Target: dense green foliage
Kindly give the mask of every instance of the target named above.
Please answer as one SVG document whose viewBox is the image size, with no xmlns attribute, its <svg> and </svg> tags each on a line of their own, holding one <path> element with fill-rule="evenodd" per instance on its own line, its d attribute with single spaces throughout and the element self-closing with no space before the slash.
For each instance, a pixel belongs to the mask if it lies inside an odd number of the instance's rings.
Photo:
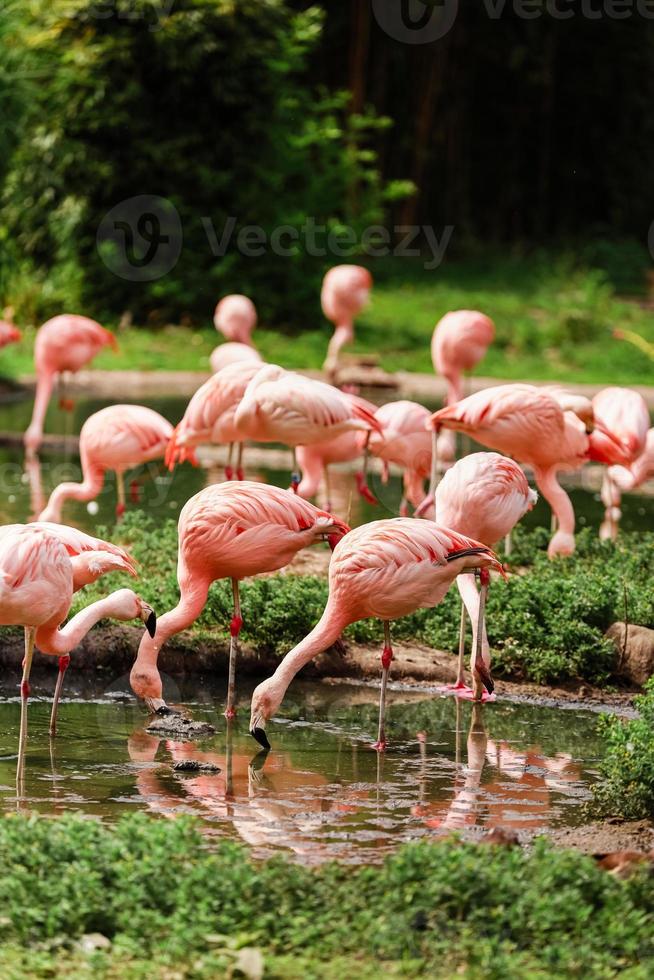
<svg viewBox="0 0 654 980">
<path fill-rule="evenodd" d="M 639 712 L 639 717 L 626 721 L 614 716 L 605 716 L 600 719 L 600 732 L 606 746 L 600 767 L 601 779 L 594 789 L 594 798 L 597 808 L 605 815 L 616 815 L 629 819 L 654 818 L 654 679 L 650 679 L 646 687 L 646 693 L 635 700 L 635 705 Z"/>
<path fill-rule="evenodd" d="M 401 185 L 383 187 L 369 143 L 370 132 L 387 121 L 346 113 L 347 96 L 309 84 L 308 61 L 320 34 L 322 18 L 317 8 L 296 14 L 284 0 L 178 0 L 168 5 L 145 0 L 115 0 L 98 8 L 97 0 L 73 0 L 64 6 L 36 3 L 37 16 L 25 29 L 25 44 L 48 83 L 35 89 L 31 128 L 17 151 L 6 183 L 1 223 L 6 224 L 16 252 L 30 261 L 17 261 L 13 285 L 20 314 L 34 316 L 81 304 L 88 313 L 120 315 L 125 309 L 162 323 L 173 315 L 196 314 L 206 322 L 220 293 L 238 291 L 254 295 L 263 317 L 302 322 L 307 311 L 318 316 L 316 297 L 327 259 L 310 255 L 301 247 L 279 253 L 267 246 L 258 258 L 236 246 L 237 235 L 245 226 L 259 226 L 268 236 L 280 226 L 302 227 L 308 218 L 336 234 L 346 222 L 359 229 L 384 218 L 384 195 L 407 190 Z M 180 259 L 153 279 L 127 280 L 112 265 L 118 251 L 148 255 L 137 234 L 141 203 L 113 217 L 132 226 L 109 240 L 97 237 L 105 214 L 138 194 L 165 198 L 167 213 L 178 214 L 181 228 L 161 227 Z M 219 243 L 229 222 L 233 222 L 228 249 L 219 255 Z M 159 234 L 144 223 L 142 235 L 159 245 Z M 349 189 L 358 187 L 356 209 Z"/>
<path fill-rule="evenodd" d="M 604 682 L 612 675 L 617 659 L 614 644 L 603 636 L 610 623 L 626 619 L 639 625 L 654 626 L 654 598 L 649 587 L 654 565 L 653 535 L 622 535 L 617 545 L 599 541 L 594 530 L 581 531 L 576 556 L 551 562 L 546 558 L 547 533 L 541 528 L 528 532 L 518 528 L 510 565 L 520 573 L 510 575 L 508 582 L 493 582 L 488 601 L 488 631 L 493 654 L 494 673 L 543 683 L 579 679 Z M 311 576 L 277 575 L 246 582 L 241 589 L 244 624 L 242 639 L 256 648 L 283 655 L 316 624 L 327 598 L 327 581 Z M 176 527 L 172 521 L 158 528 L 153 520 L 138 512 L 131 512 L 124 523 L 112 533 L 112 539 L 124 542 L 143 565 L 138 591 L 161 613 L 175 605 L 179 596 L 176 579 Z M 398 640 L 423 642 L 435 648 L 456 651 L 458 642 L 459 603 L 457 591 L 452 588 L 443 602 L 433 610 L 421 610 L 394 623 L 391 634 Z M 225 637 L 233 603 L 229 582 L 219 582 L 212 586 L 207 604 L 192 633 L 203 638 L 216 630 Z M 367 619 L 346 629 L 345 637 L 360 643 L 381 643 L 381 623 Z M 104 593 L 105 584 L 101 582 L 94 588 L 85 590 L 76 602 L 82 604 Z"/>
<path fill-rule="evenodd" d="M 141 816 L 122 819 L 113 829 L 79 817 L 48 819 L 9 817 L 0 822 L 0 892 L 4 913 L 0 924 L 5 960 L 26 944 L 34 963 L 49 950 L 63 950 L 84 934 L 99 933 L 111 941 L 116 957 L 152 958 L 150 976 L 164 976 L 177 963 L 184 977 L 214 977 L 233 964 L 235 947 L 255 947 L 271 960 L 272 976 L 297 976 L 276 957 L 300 958 L 308 977 L 332 976 L 331 959 L 342 957 L 352 966 L 356 956 L 367 966 L 373 957 L 408 976 L 480 975 L 497 977 L 574 976 L 608 977 L 627 969 L 630 977 L 645 977 L 654 967 L 654 935 L 647 922 L 654 913 L 654 879 L 640 875 L 621 883 L 594 866 L 594 861 L 575 852 L 556 852 L 540 841 L 532 851 L 441 842 L 405 846 L 379 867 L 352 868 L 334 864 L 311 870 L 277 858 L 261 864 L 253 863 L 242 846 L 224 842 L 210 851 L 195 825 L 185 819 L 158 821 Z M 111 953 L 94 954 L 99 971 L 111 960 Z"/>
</svg>

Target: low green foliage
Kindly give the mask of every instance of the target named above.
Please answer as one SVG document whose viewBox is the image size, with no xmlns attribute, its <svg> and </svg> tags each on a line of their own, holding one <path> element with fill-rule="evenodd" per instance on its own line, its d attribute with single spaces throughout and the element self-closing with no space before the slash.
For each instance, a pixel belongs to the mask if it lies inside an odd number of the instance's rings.
<svg viewBox="0 0 654 980">
<path fill-rule="evenodd" d="M 596 808 L 604 815 L 620 816 L 626 819 L 654 818 L 654 679 L 650 679 L 646 687 L 646 693 L 636 699 L 635 704 L 640 716 L 626 722 L 615 716 L 600 717 L 599 731 L 606 744 L 606 750 L 600 766 L 601 779 L 594 789 L 594 800 Z"/>
<path fill-rule="evenodd" d="M 548 534 L 539 527 L 535 531 L 516 530 L 510 563 L 514 571 L 507 582 L 493 582 L 488 601 L 488 633 L 494 656 L 494 671 L 499 675 L 548 683 L 577 679 L 606 682 L 616 666 L 616 647 L 603 635 L 611 623 L 622 620 L 654 627 L 654 600 L 649 585 L 654 569 L 654 534 L 623 534 L 617 544 L 601 542 L 590 528 L 578 535 L 578 551 L 572 558 L 549 561 L 546 555 Z M 317 623 L 326 602 L 328 587 L 324 578 L 283 574 L 244 582 L 241 589 L 244 624 L 243 640 L 256 648 L 282 656 Z M 177 532 L 173 520 L 157 526 L 152 518 L 133 510 L 116 530 L 102 532 L 129 547 L 142 566 L 138 592 L 161 613 L 176 605 L 179 597 L 176 575 Z M 460 609 L 457 591 L 453 587 L 439 607 L 414 613 L 392 624 L 395 640 L 423 642 L 438 649 L 457 650 Z M 202 640 L 211 635 L 226 638 L 232 607 L 231 585 L 225 581 L 213 584 L 207 604 L 191 634 Z M 345 637 L 357 643 L 382 643 L 382 627 L 377 620 L 364 620 L 349 627 Z M 101 581 L 78 596 L 76 609 L 106 593 L 106 583 Z M 127 577 L 120 584 L 134 585 Z"/>
<path fill-rule="evenodd" d="M 192 820 L 158 821 L 142 815 L 122 819 L 113 829 L 77 816 L 57 819 L 9 817 L 0 822 L 0 898 L 4 911 L 0 926 L 5 964 L 10 956 L 29 965 L 23 975 L 46 975 L 30 968 L 53 952 L 63 965 L 80 960 L 74 942 L 95 932 L 111 940 L 111 951 L 90 954 L 102 976 L 114 957 L 139 977 L 138 961 L 152 958 L 151 976 L 167 976 L 178 963 L 184 977 L 220 976 L 234 964 L 234 951 L 242 947 L 260 950 L 273 976 L 334 977 L 334 958 L 351 971 L 360 959 L 363 976 L 371 975 L 373 957 L 383 973 L 388 962 L 390 975 L 473 976 L 613 976 L 622 970 L 654 969 L 654 934 L 647 922 L 654 912 L 654 879 L 643 875 L 619 882 L 596 867 L 592 860 L 575 852 L 558 852 L 539 841 L 530 854 L 519 848 L 485 848 L 448 841 L 405 846 L 378 867 L 351 868 L 334 864 L 311 870 L 278 858 L 255 865 L 243 847 L 226 841 L 211 850 Z"/>
</svg>

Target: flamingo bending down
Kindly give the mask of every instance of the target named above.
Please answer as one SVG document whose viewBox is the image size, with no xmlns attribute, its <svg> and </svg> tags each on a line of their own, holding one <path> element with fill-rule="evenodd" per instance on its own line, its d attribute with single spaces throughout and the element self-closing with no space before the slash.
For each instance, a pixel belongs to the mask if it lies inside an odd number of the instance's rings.
<svg viewBox="0 0 654 980">
<path fill-rule="evenodd" d="M 649 412 L 645 400 L 638 392 L 628 389 L 616 387 L 608 387 L 595 395 L 592 402 L 595 419 L 600 422 L 624 447 L 628 461 L 624 464 L 628 468 L 634 464 L 646 449 L 649 425 Z M 617 537 L 620 516 L 621 493 L 619 483 L 614 483 L 611 468 L 604 475 L 601 496 L 606 509 L 604 521 L 600 528 L 600 537 L 605 539 Z"/>
<path fill-rule="evenodd" d="M 428 410 L 414 401 L 401 400 L 385 404 L 376 411 L 375 416 L 382 427 L 382 433 L 372 433 L 369 442 L 370 452 L 384 462 L 386 479 L 389 464 L 395 464 L 403 470 L 404 493 L 400 506 L 400 516 L 406 516 L 407 500 L 417 509 L 425 497 L 424 480 L 430 475 L 432 451 L 431 440 L 427 427 L 431 414 Z"/>
<path fill-rule="evenodd" d="M 558 528 L 548 547 L 548 557 L 573 554 L 575 547 L 574 533 L 575 519 L 571 501 L 556 479 L 558 470 L 576 470 L 589 460 L 610 464 L 625 462 L 625 450 L 599 421 L 591 432 L 586 429 L 592 425 L 592 408 L 587 400 L 575 412 L 565 410 L 553 394 L 544 389 L 525 384 L 509 384 L 483 390 L 437 412 L 430 418 L 435 436 L 442 426 L 467 433 L 479 443 L 533 467 L 537 486 L 550 505 L 558 521 Z M 432 473 L 432 492 L 435 483 Z M 584 414 L 585 422 L 578 416 Z"/>
<path fill-rule="evenodd" d="M 214 349 L 211 356 L 211 365 L 214 372 L 229 364 L 239 360 L 261 360 L 252 343 L 251 335 L 257 324 L 257 315 L 255 306 L 248 297 L 240 294 L 231 294 L 222 298 L 216 306 L 213 320 L 216 330 L 223 334 L 228 342 Z"/>
<path fill-rule="evenodd" d="M 100 538 L 96 538 L 70 526 L 45 522 L 34 522 L 28 525 L 16 524 L 0 526 L 0 542 L 6 537 L 15 534 L 25 528 L 37 529 L 57 538 L 64 547 L 71 560 L 73 571 L 73 592 L 77 592 L 85 586 L 93 583 L 106 574 L 118 571 L 126 572 L 133 577 L 137 575 L 135 563 L 131 556 L 121 548 Z M 55 735 L 58 706 L 65 674 L 70 662 L 70 655 L 64 654 L 58 659 L 58 675 L 53 700 L 50 722 L 50 734 Z"/>
<path fill-rule="evenodd" d="M 52 318 L 42 325 L 37 334 L 35 345 L 35 365 L 37 376 L 36 392 L 32 420 L 24 436 L 25 447 L 32 452 L 37 451 L 42 441 L 44 421 L 55 380 L 62 372 L 76 372 L 89 363 L 104 347 L 110 346 L 117 351 L 116 337 L 98 323 L 83 316 L 65 314 Z"/>
<path fill-rule="evenodd" d="M 495 335 L 495 327 L 493 321 L 482 312 L 470 310 L 458 310 L 446 313 L 437 323 L 432 336 L 431 346 L 432 362 L 436 373 L 446 378 L 447 390 L 445 405 L 452 405 L 463 398 L 463 374 L 472 370 L 483 358 Z M 445 430 L 440 436 L 438 451 L 438 458 L 449 463 L 455 459 L 455 437 L 453 432 Z"/>
<path fill-rule="evenodd" d="M 469 455 L 460 460 L 447 472 L 436 490 L 435 503 L 436 522 L 492 547 L 509 533 L 518 522 L 537 502 L 537 493 L 529 487 L 525 474 L 516 462 L 500 454 L 479 452 Z M 461 696 L 475 700 L 485 700 L 481 677 L 476 673 L 472 662 L 473 689 L 466 688 L 464 679 L 466 608 L 471 621 L 473 633 L 472 650 L 477 650 L 477 624 L 479 617 L 479 597 L 473 574 L 458 576 L 457 584 L 462 600 L 462 611 L 457 679 L 454 688 Z M 485 622 L 481 638 L 482 655 L 485 666 L 490 674 L 490 652 Z"/>
<path fill-rule="evenodd" d="M 324 316 L 334 324 L 335 331 L 329 343 L 327 355 L 323 368 L 329 375 L 333 375 L 338 365 L 341 348 L 346 344 L 351 343 L 354 337 L 354 319 L 368 304 L 373 282 L 371 274 L 366 268 L 355 265 L 343 264 L 331 268 L 324 277 L 321 292 L 321 304 Z"/>
<path fill-rule="evenodd" d="M 65 500 L 89 501 L 97 497 L 102 489 L 106 470 L 116 471 L 118 496 L 116 515 L 120 518 L 125 510 L 125 494 L 124 475 L 127 470 L 164 456 L 173 431 L 172 425 L 158 413 L 144 406 L 126 404 L 109 406 L 91 415 L 84 424 L 80 433 L 80 454 L 83 477 L 83 483 L 66 482 L 59 484 L 52 492 L 45 509 L 38 518 L 44 521 L 61 521 L 62 509 Z"/>
<path fill-rule="evenodd" d="M 21 720 L 19 745 L 18 778 L 22 779 L 27 731 L 27 703 L 30 691 L 29 679 L 35 645 L 44 654 L 63 657 L 71 651 L 100 619 L 111 617 L 124 621 L 139 618 L 145 622 L 149 631 L 155 632 L 156 620 L 153 610 L 128 588 L 120 590 L 82 610 L 65 627 L 59 628 L 70 609 L 75 583 L 75 577 L 80 567 L 89 564 L 88 555 L 71 558 L 59 537 L 38 526 L 28 525 L 0 536 L 0 625 L 22 625 L 25 631 L 25 655 L 21 685 Z"/>
<path fill-rule="evenodd" d="M 281 442 L 293 448 L 293 470 L 292 487 L 296 492 L 301 479 L 297 470 L 296 446 L 317 444 L 332 439 L 349 431 L 366 432 L 381 431 L 381 426 L 364 400 L 342 392 L 331 385 L 287 371 L 275 365 L 265 365 L 250 381 L 234 416 L 235 427 L 245 437 L 261 442 Z M 372 496 L 366 484 L 367 449 L 364 449 L 364 467 L 359 489 L 369 500 Z"/>
<path fill-rule="evenodd" d="M 611 467 L 608 471 L 613 485 L 617 487 L 619 491 L 623 492 L 636 489 L 649 479 L 654 478 L 654 428 L 649 428 L 647 435 L 645 449 L 639 457 L 633 462 L 629 468 L 618 466 Z"/>
<path fill-rule="evenodd" d="M 238 582 L 245 577 L 278 570 L 288 564 L 299 550 L 323 538 L 334 543 L 350 530 L 341 520 L 286 490 L 263 484 L 243 481 L 212 485 L 204 489 L 189 500 L 181 511 L 179 521 L 178 580 L 181 596 L 178 605 L 160 618 L 155 637 L 143 636 L 130 678 L 135 694 L 144 699 L 150 709 L 159 713 L 167 713 L 168 709 L 162 697 L 162 682 L 157 667 L 158 654 L 166 640 L 192 624 L 205 607 L 210 584 L 220 579 L 231 578 L 234 600 L 234 616 L 230 625 L 229 673 L 226 716 L 234 717 L 234 688 L 237 641 L 242 624 Z"/>
<path fill-rule="evenodd" d="M 175 428 L 166 452 L 165 463 L 171 471 L 177 463 L 189 460 L 195 463 L 194 448 L 205 443 L 230 444 L 229 457 L 225 472 L 226 478 L 231 481 L 233 474 L 231 463 L 234 444 L 239 444 L 237 463 L 237 479 L 243 479 L 242 462 L 243 435 L 234 428 L 234 415 L 237 407 L 244 394 L 248 384 L 261 368 L 261 363 L 237 362 L 222 369 L 201 386 L 192 397 L 180 422 Z"/>
<path fill-rule="evenodd" d="M 358 620 L 374 617 L 383 620 L 385 640 L 382 656 L 382 675 L 377 749 L 382 750 L 386 747 L 385 728 L 385 703 L 388 675 L 393 655 L 390 636 L 390 621 L 409 614 L 420 608 L 430 608 L 440 603 L 456 576 L 468 569 L 502 568 L 497 558 L 488 547 L 434 523 L 411 518 L 395 518 L 368 523 L 352 531 L 334 548 L 329 571 L 329 597 L 322 617 L 314 628 L 282 661 L 272 676 L 255 688 L 251 706 L 250 732 L 263 747 L 270 747 L 265 732 L 266 722 L 276 713 L 292 680 L 301 668 L 336 641 L 345 627 Z M 475 666 L 492 691 L 492 684 L 478 649 Z M 483 604 L 479 606 L 483 618 Z"/>
</svg>

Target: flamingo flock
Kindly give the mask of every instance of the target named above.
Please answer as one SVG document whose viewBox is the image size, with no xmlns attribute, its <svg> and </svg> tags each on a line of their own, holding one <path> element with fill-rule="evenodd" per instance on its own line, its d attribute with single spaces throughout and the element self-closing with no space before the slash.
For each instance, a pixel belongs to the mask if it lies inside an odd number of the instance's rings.
<svg viewBox="0 0 654 980">
<path fill-rule="evenodd" d="M 320 620 L 253 692 L 249 731 L 264 748 L 270 748 L 266 726 L 279 710 L 289 685 L 304 665 L 338 641 L 348 624 L 375 617 L 384 627 L 376 750 L 386 750 L 385 705 L 393 654 L 392 622 L 417 610 L 439 604 L 455 580 L 462 600 L 458 669 L 453 694 L 482 704 L 496 697 L 484 612 L 492 575 L 507 576 L 493 549 L 537 502 L 528 475 L 551 508 L 554 528 L 548 551 L 550 559 L 569 557 L 575 550 L 575 509 L 558 476 L 593 462 L 606 466 L 602 494 L 606 511 L 600 534 L 613 539 L 618 534 L 621 496 L 654 474 L 654 438 L 645 401 L 634 391 L 612 387 L 589 399 L 558 387 L 520 383 L 499 385 L 465 395 L 464 376 L 479 364 L 496 333 L 492 319 L 477 310 L 448 311 L 436 324 L 432 342 L 433 363 L 448 387 L 445 406 L 435 412 L 415 401 L 401 400 L 378 406 L 336 385 L 343 347 L 353 341 L 355 320 L 371 299 L 372 279 L 368 269 L 345 264 L 328 270 L 321 293 L 322 310 L 334 326 L 324 366 L 327 382 L 263 361 L 252 340 L 258 316 L 253 302 L 243 294 L 223 297 L 216 307 L 213 323 L 226 340 L 211 354 L 212 376 L 195 392 L 177 426 L 146 406 L 115 403 L 89 416 L 80 433 L 81 482 L 58 484 L 34 524 L 0 527 L 0 626 L 21 625 L 25 632 L 18 775 L 24 772 L 30 673 L 35 649 L 58 658 L 59 672 L 50 729 L 56 731 L 57 704 L 72 649 L 100 618 L 141 619 L 146 626 L 130 676 L 132 689 L 152 713 L 171 713 L 164 699 L 157 659 L 165 643 L 200 617 L 213 581 L 230 580 L 233 594 L 225 716 L 234 718 L 239 635 L 243 624 L 239 585 L 243 579 L 285 568 L 300 550 L 325 540 L 330 544 L 329 597 Z M 65 523 L 66 500 L 91 501 L 101 492 L 107 471 L 116 472 L 118 521 L 126 509 L 125 473 L 158 459 L 170 470 L 187 463 L 197 466 L 196 449 L 209 444 L 229 447 L 223 482 L 210 484 L 185 503 L 179 516 L 177 570 L 180 601 L 160 617 L 133 591 L 123 588 L 88 606 L 63 627 L 75 592 L 115 570 L 137 576 L 136 564 L 124 548 L 79 532 Z M 47 409 L 55 386 L 107 348 L 118 350 L 113 334 L 87 317 L 64 314 L 47 321 L 38 332 L 34 351 L 37 382 L 32 419 L 23 439 L 29 463 L 43 440 Z M 329 466 L 355 464 L 354 490 L 375 503 L 367 478 L 371 458 L 380 461 L 384 482 L 392 465 L 402 473 L 403 493 L 398 514 L 349 529 L 349 514 L 334 514 Z M 248 443 L 277 443 L 289 448 L 291 459 L 288 490 L 245 479 L 244 449 Z M 0 325 L 0 347 L 21 339 L 7 311 Z M 457 459 L 456 433 L 466 435 L 485 449 Z M 472 621 L 471 686 L 465 680 L 466 615 Z M 324 508 L 308 500 L 322 494 Z"/>
</svg>

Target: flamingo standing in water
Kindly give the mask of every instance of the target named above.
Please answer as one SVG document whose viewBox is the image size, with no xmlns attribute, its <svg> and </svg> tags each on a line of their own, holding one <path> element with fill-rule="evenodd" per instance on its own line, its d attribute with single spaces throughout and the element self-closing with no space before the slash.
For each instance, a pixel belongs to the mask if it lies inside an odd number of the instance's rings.
<svg viewBox="0 0 654 980">
<path fill-rule="evenodd" d="M 181 511 L 179 521 L 178 580 L 181 596 L 178 605 L 160 618 L 155 637 L 143 636 L 130 678 L 135 694 L 144 699 L 151 710 L 164 714 L 169 711 L 162 697 L 162 682 L 157 667 L 158 654 L 166 640 L 192 624 L 198 617 L 206 604 L 209 587 L 215 580 L 231 578 L 234 601 L 234 614 L 230 626 L 229 672 L 226 717 L 234 717 L 236 645 L 242 625 L 239 584 L 243 578 L 277 570 L 287 565 L 299 550 L 324 538 L 334 544 L 350 529 L 341 520 L 286 490 L 263 484 L 244 481 L 212 485 L 204 489 L 189 500 Z"/>
<path fill-rule="evenodd" d="M 547 548 L 549 557 L 572 554 L 575 549 L 575 517 L 571 501 L 557 480 L 557 471 L 577 469 L 590 460 L 609 464 L 623 464 L 627 456 L 619 441 L 594 418 L 591 404 L 585 399 L 575 400 L 576 411 L 565 410 L 553 394 L 544 389 L 525 384 L 511 384 L 491 388 L 478 392 L 453 405 L 436 412 L 431 419 L 434 435 L 443 427 L 467 433 L 479 443 L 533 467 L 537 486 L 550 505 L 559 525 Z M 435 489 L 435 478 L 432 470 L 431 495 Z"/>
<path fill-rule="evenodd" d="M 4 319 L 0 319 L 0 349 L 12 343 L 20 341 L 22 336 L 20 330 L 17 329 L 13 323 L 13 310 L 10 308 L 6 308 L 3 314 Z"/>
<path fill-rule="evenodd" d="M 507 535 L 524 515 L 533 508 L 537 500 L 537 493 L 530 488 L 524 473 L 517 463 L 501 454 L 481 452 L 469 455 L 458 461 L 446 474 L 436 490 L 435 515 L 438 523 L 482 542 L 491 547 Z M 488 584 L 482 575 L 482 597 L 478 593 L 474 575 L 466 574 L 456 578 L 462 602 L 457 681 L 454 687 L 459 696 L 484 701 L 490 696 L 483 688 L 483 679 L 475 669 L 474 658 L 478 646 L 477 629 L 480 602 L 485 605 L 485 597 Z M 473 633 L 472 643 L 473 659 L 471 670 L 473 677 L 473 690 L 467 687 L 464 680 L 466 609 L 471 620 Z M 490 650 L 484 621 L 481 639 L 482 660 L 490 677 Z"/>
<path fill-rule="evenodd" d="M 370 453 L 384 462 L 384 479 L 388 480 L 388 464 L 395 464 L 403 470 L 404 493 L 400 505 L 400 516 L 406 516 L 408 500 L 416 509 L 425 498 L 424 481 L 430 474 L 432 453 L 431 439 L 427 427 L 431 414 L 428 410 L 414 401 L 401 400 L 387 403 L 377 410 L 375 416 L 382 427 L 382 432 L 371 433 L 369 443 Z"/>
<path fill-rule="evenodd" d="M 126 404 L 109 406 L 91 415 L 84 424 L 80 433 L 80 454 L 83 477 L 83 483 L 63 482 L 52 491 L 46 509 L 39 515 L 39 520 L 60 522 L 63 504 L 68 498 L 87 502 L 98 496 L 102 489 L 106 470 L 116 471 L 118 495 L 116 514 L 119 519 L 125 512 L 125 494 L 124 475 L 126 471 L 150 461 L 163 457 L 173 433 L 173 426 L 158 413 L 144 406 Z"/>
<path fill-rule="evenodd" d="M 649 411 L 642 395 L 633 390 L 617 387 L 608 387 L 595 395 L 592 402 L 595 419 L 601 423 L 624 447 L 626 460 L 624 465 L 628 468 L 634 464 L 646 449 L 649 426 Z M 611 468 L 605 473 L 601 494 L 606 509 L 604 521 L 600 528 L 600 538 L 607 539 L 617 537 L 620 517 L 621 490 L 619 484 L 614 481 Z"/>
<path fill-rule="evenodd" d="M 130 589 L 122 589 L 82 610 L 66 626 L 59 628 L 69 611 L 76 583 L 88 575 L 96 575 L 87 554 L 72 558 L 59 536 L 42 527 L 27 525 L 0 535 L 0 625 L 23 625 L 25 633 L 25 654 L 21 687 L 21 717 L 17 779 L 22 780 L 27 732 L 27 704 L 30 691 L 29 680 L 35 646 L 44 654 L 65 657 L 101 618 L 113 618 L 125 621 L 139 618 L 145 622 L 149 631 L 155 633 L 156 619 L 153 610 Z"/>
<path fill-rule="evenodd" d="M 171 471 L 178 462 L 195 461 L 193 449 L 200 445 L 209 443 L 229 445 L 229 455 L 224 474 L 229 481 L 233 478 L 232 460 L 234 444 L 238 444 L 236 476 L 238 480 L 243 480 L 242 457 L 244 437 L 234 426 L 234 415 L 249 383 L 262 367 L 260 362 L 252 363 L 240 361 L 223 368 L 198 389 L 191 399 L 182 419 L 175 429 L 166 453 L 166 464 Z"/>
<path fill-rule="evenodd" d="M 118 571 L 125 572 L 135 578 L 137 574 L 134 562 L 130 555 L 123 549 L 108 542 L 66 525 L 46 522 L 35 522 L 28 525 L 14 524 L 0 527 L 0 542 L 5 536 L 14 534 L 26 527 L 40 530 L 57 538 L 64 546 L 73 566 L 73 592 L 77 592 L 85 586 L 91 584 L 106 574 Z M 65 673 L 70 663 L 70 654 L 63 654 L 58 661 L 58 676 L 55 688 L 50 723 L 50 735 L 55 736 L 57 713 Z"/>
<path fill-rule="evenodd" d="M 98 323 L 83 316 L 65 314 L 52 318 L 42 325 L 37 334 L 35 345 L 35 365 L 37 376 L 37 385 L 32 420 L 24 436 L 25 448 L 32 452 L 36 452 L 42 443 L 44 421 L 55 380 L 61 373 L 76 372 L 89 363 L 104 347 L 109 346 L 117 350 L 116 337 Z"/>
<path fill-rule="evenodd" d="M 261 442 L 281 442 L 293 448 L 292 488 L 297 492 L 300 481 L 296 453 L 296 446 L 317 444 L 332 439 L 349 431 L 365 432 L 367 436 L 374 431 L 381 431 L 381 426 L 364 400 L 342 392 L 331 385 L 287 371 L 275 365 L 265 365 L 250 381 L 234 415 L 235 428 L 245 437 Z M 373 499 L 366 482 L 367 458 L 367 447 L 364 447 L 364 464 L 359 486 L 360 493 L 368 499 Z"/>
<path fill-rule="evenodd" d="M 211 368 L 214 373 L 228 365 L 239 361 L 260 362 L 261 359 L 252 342 L 251 335 L 256 326 L 257 320 L 256 308 L 248 297 L 238 294 L 232 294 L 222 298 L 217 305 L 214 314 L 214 324 L 216 329 L 224 335 L 228 342 L 215 348 L 210 357 Z"/>
<path fill-rule="evenodd" d="M 272 676 L 255 688 L 251 705 L 250 732 L 263 747 L 270 747 L 265 732 L 266 723 L 277 711 L 291 682 L 301 668 L 336 641 L 347 626 L 359 620 L 374 617 L 383 620 L 385 641 L 382 656 L 382 675 L 377 749 L 382 752 L 386 748 L 385 725 L 385 706 L 388 675 L 393 656 L 390 632 L 390 621 L 409 614 L 420 608 L 431 608 L 440 603 L 456 576 L 469 569 L 492 567 L 503 573 L 502 566 L 489 547 L 433 523 L 412 518 L 396 518 L 369 523 L 352 531 L 334 548 L 329 571 L 329 597 L 322 617 L 314 628 L 282 661 Z M 479 653 L 474 669 L 486 673 Z"/>
<path fill-rule="evenodd" d="M 371 274 L 366 268 L 355 265 L 343 264 L 331 268 L 324 276 L 321 293 L 321 303 L 324 316 L 334 324 L 335 330 L 328 346 L 327 356 L 323 368 L 332 377 L 338 366 L 340 351 L 343 346 L 352 342 L 354 338 L 354 319 L 368 304 L 373 282 Z"/>
<path fill-rule="evenodd" d="M 482 312 L 470 310 L 459 310 L 447 312 L 435 326 L 431 344 L 432 361 L 435 372 L 446 378 L 447 390 L 445 405 L 452 405 L 464 397 L 463 383 L 464 373 L 472 370 L 483 358 L 495 335 L 495 327 L 493 321 Z M 438 458 L 447 462 L 455 460 L 455 440 L 454 433 L 446 430 L 440 434 L 438 449 Z"/>
</svg>

